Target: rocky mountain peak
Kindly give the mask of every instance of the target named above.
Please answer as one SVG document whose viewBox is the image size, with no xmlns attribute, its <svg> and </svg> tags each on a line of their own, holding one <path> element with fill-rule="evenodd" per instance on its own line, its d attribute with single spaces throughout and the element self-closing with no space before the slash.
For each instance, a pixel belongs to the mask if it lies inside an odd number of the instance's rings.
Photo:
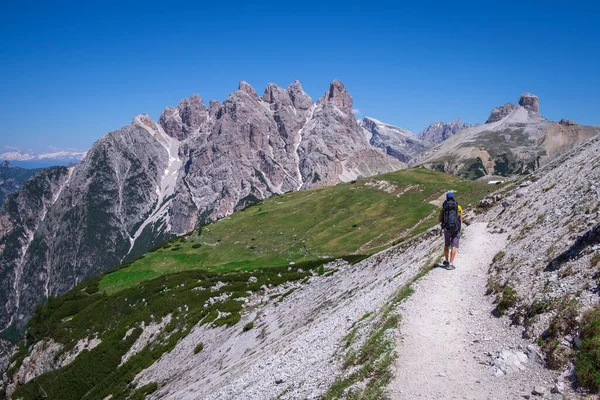
<svg viewBox="0 0 600 400">
<path fill-rule="evenodd" d="M 202 98 L 197 93 L 192 96 L 181 100 L 177 107 L 166 107 L 161 114 L 158 122 L 163 128 L 168 135 L 179 140 L 183 140 L 193 133 L 197 132 L 201 126 L 207 119 L 208 113 Z"/>
<path fill-rule="evenodd" d="M 458 118 L 448 122 L 440 121 L 431 124 L 417 135 L 418 138 L 427 142 L 437 144 L 449 138 L 460 130 L 472 127 L 473 125 L 467 122 L 463 122 Z"/>
<path fill-rule="evenodd" d="M 513 111 L 518 108 L 518 105 L 513 104 L 508 102 L 503 105 L 495 107 L 491 112 L 489 117 L 486 122 L 486 124 L 495 122 L 499 121 L 509 115 Z"/>
<path fill-rule="evenodd" d="M 342 82 L 336 79 L 332 81 L 329 88 L 323 97 L 319 101 L 319 103 L 328 102 L 332 103 L 339 108 L 345 110 L 351 110 L 353 103 L 352 98 Z"/>
<path fill-rule="evenodd" d="M 277 85 L 270 82 L 266 87 L 262 99 L 271 104 L 286 105 L 291 105 L 291 101 L 289 93 L 285 90 Z"/>
<path fill-rule="evenodd" d="M 535 113 L 539 113 L 539 98 L 535 95 L 526 92 L 526 93 L 521 94 L 520 98 L 519 99 L 519 105 Z"/>
<path fill-rule="evenodd" d="M 501 106 L 498 106 L 493 109 L 486 123 L 486 124 L 496 122 L 501 120 L 510 114 L 520 106 L 533 113 L 539 114 L 539 98 L 535 95 L 530 93 L 524 92 L 519 98 L 518 105 L 509 102 Z"/>
<path fill-rule="evenodd" d="M 12 168 L 12 165 L 7 161 L 3 161 L 0 165 L 0 167 L 5 168 Z"/>
<path fill-rule="evenodd" d="M 182 120 L 182 123 L 191 129 L 195 129 L 199 127 L 206 119 L 206 108 L 204 104 L 203 100 L 197 93 L 192 96 L 181 101 L 177 107 Z"/>
<path fill-rule="evenodd" d="M 138 126 L 142 126 L 144 125 L 154 129 L 156 126 L 155 122 L 152 119 L 148 114 L 142 113 L 144 114 L 140 114 L 133 118 L 132 123 L 134 125 Z"/>
<path fill-rule="evenodd" d="M 238 88 L 238 92 L 239 91 L 243 92 L 253 97 L 258 97 L 258 95 L 255 90 L 251 85 L 244 81 L 240 81 Z"/>
<path fill-rule="evenodd" d="M 410 131 L 391 125 L 382 122 L 370 117 L 365 116 L 359 123 L 362 128 L 366 132 L 366 136 L 370 144 L 383 150 L 389 155 L 397 159 L 402 162 L 409 164 L 416 158 L 418 154 L 426 149 L 430 145 L 421 141 Z"/>
<path fill-rule="evenodd" d="M 301 110 L 307 110 L 311 108 L 314 104 L 312 99 L 309 95 L 305 93 L 299 81 L 297 80 L 290 84 L 286 90 L 294 107 Z"/>
<path fill-rule="evenodd" d="M 217 114 L 222 105 L 219 101 L 215 100 L 210 100 L 209 104 L 208 111 L 210 117 L 215 117 Z"/>
</svg>

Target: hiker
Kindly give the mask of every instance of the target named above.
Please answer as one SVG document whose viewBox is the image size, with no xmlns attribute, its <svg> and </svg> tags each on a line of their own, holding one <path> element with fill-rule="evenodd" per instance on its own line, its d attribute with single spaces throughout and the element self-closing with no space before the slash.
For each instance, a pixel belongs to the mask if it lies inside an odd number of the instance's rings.
<svg viewBox="0 0 600 400">
<path fill-rule="evenodd" d="M 453 192 L 448 192 L 439 215 L 439 222 L 443 231 L 445 240 L 444 249 L 444 253 L 445 259 L 443 264 L 447 269 L 452 270 L 456 268 L 453 263 L 459 245 L 461 224 L 462 222 L 462 208 L 455 199 Z M 450 252 L 450 247 L 452 248 Z"/>
</svg>

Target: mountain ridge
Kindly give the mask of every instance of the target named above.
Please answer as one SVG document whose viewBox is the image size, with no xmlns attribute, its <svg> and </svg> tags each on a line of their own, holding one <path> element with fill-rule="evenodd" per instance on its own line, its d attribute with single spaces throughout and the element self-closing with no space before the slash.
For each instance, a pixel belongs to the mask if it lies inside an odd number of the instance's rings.
<svg viewBox="0 0 600 400">
<path fill-rule="evenodd" d="M 471 179 L 475 179 L 488 175 L 499 175 L 504 176 L 532 172 L 545 163 L 562 154 L 569 151 L 587 140 L 600 133 L 600 127 L 578 125 L 572 122 L 554 122 L 546 120 L 539 112 L 539 99 L 534 95 L 525 92 L 519 99 L 520 105 L 507 104 L 493 109 L 486 124 L 464 129 L 432 148 L 421 153 L 416 163 L 426 167 L 459 175 Z"/>
<path fill-rule="evenodd" d="M 39 220 L 24 229 L 20 213 L 8 207 L 0 209 L 0 230 L 14 233 L 3 238 L 8 248 L 21 247 L 23 252 L 3 252 L 0 266 L 5 275 L 6 284 L 0 296 L 3 310 L 0 314 L 0 330 L 16 323 L 20 330 L 38 304 L 43 303 L 48 296 L 62 294 L 78 283 L 143 253 L 172 235 L 183 234 L 275 194 L 350 181 L 362 177 L 401 169 L 406 165 L 369 144 L 352 113 L 353 100 L 342 82 L 334 80 L 316 104 L 304 91 L 297 80 L 284 90 L 273 84 L 268 85 L 262 97 L 245 81 L 222 103 L 210 101 L 208 109 L 198 94 L 184 99 L 175 107 L 165 107 L 157 123 L 144 113 L 134 117 L 131 124 L 105 135 L 97 141 L 78 164 L 65 170 L 68 177 L 57 190 L 49 188 L 36 195 L 58 197 L 43 214 L 36 214 Z"/>
</svg>

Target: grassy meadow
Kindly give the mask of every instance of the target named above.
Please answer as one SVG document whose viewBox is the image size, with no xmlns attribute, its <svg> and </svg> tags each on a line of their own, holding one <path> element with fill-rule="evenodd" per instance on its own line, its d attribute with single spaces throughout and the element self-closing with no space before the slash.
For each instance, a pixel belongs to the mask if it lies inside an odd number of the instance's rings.
<svg viewBox="0 0 600 400">
<path fill-rule="evenodd" d="M 446 174 L 418 168 L 405 170 L 334 186 L 290 193 L 264 200 L 215 223 L 206 226 L 183 237 L 174 238 L 126 266 L 104 276 L 100 282 L 100 290 L 109 294 L 134 286 L 141 282 L 167 274 L 195 269 L 202 269 L 218 272 L 226 272 L 287 265 L 304 261 L 355 254 L 370 254 L 382 250 L 403 238 L 422 232 L 436 223 L 437 206 L 430 204 L 449 190 L 456 190 L 458 202 L 464 205 L 474 203 L 496 188 Z"/>
</svg>

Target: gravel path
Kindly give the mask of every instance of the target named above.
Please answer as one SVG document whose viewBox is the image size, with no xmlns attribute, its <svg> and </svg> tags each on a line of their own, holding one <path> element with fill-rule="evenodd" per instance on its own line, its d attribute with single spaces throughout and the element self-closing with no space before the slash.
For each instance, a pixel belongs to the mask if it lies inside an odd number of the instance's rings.
<svg viewBox="0 0 600 400">
<path fill-rule="evenodd" d="M 511 327 L 507 318 L 495 318 L 491 313 L 494 307 L 490 296 L 485 296 L 488 268 L 494 255 L 505 247 L 506 239 L 504 235 L 492 234 L 487 231 L 487 223 L 474 223 L 463 232 L 461 247 L 455 260 L 456 270 L 450 271 L 440 268 L 434 269 L 414 285 L 416 291 L 401 307 L 402 320 L 397 348 L 398 356 L 394 380 L 388 388 L 392 399 L 519 399 L 531 394 L 534 387 L 544 387 L 546 396 L 532 396 L 532 398 L 552 398 L 550 391 L 553 385 L 551 373 L 529 359 L 523 363 L 523 369 L 499 377 L 496 369 L 490 365 L 502 350 L 526 352 L 527 342 L 521 338 L 520 328 Z"/>
</svg>

